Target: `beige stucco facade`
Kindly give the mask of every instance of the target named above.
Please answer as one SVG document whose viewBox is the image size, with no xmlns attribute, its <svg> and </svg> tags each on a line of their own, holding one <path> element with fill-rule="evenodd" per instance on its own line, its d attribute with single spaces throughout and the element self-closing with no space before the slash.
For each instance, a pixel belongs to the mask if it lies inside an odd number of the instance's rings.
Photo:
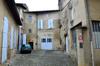
<svg viewBox="0 0 100 66">
<path fill-rule="evenodd" d="M 88 3 L 89 7 L 88 5 L 89 9 L 90 15 L 91 20 L 100 20 L 100 15 L 99 14 L 100 10 L 99 5 L 100 7 L 100 1 L 98 0 L 89 0 Z"/>
<path fill-rule="evenodd" d="M 6 59 L 5 63 L 10 63 L 12 59 L 14 59 L 16 48 L 16 47 L 18 43 L 17 44 L 18 40 L 18 25 L 14 19 L 12 15 L 10 10 L 7 5 L 4 1 L 5 0 L 0 0 L 0 11 L 1 9 L 0 16 L 0 62 L 1 64 L 2 55 L 2 51 L 3 45 L 2 47 L 3 43 L 3 37 L 4 23 L 4 17 L 7 17 L 8 21 L 8 30 L 7 37 L 8 35 L 7 41 L 8 47 L 4 47 L 8 49 L 7 52 L 7 61 Z M 13 44 L 13 48 L 11 48 L 11 30 L 14 29 L 13 36 L 12 34 L 13 38 L 14 39 L 16 39 L 12 41 L 14 41 Z M 15 38 L 15 36 L 16 36 L 16 37 Z M 15 42 L 16 42 L 16 43 L 15 44 Z M 1 66 L 1 65 L 0 64 L 0 66 Z"/>
</svg>

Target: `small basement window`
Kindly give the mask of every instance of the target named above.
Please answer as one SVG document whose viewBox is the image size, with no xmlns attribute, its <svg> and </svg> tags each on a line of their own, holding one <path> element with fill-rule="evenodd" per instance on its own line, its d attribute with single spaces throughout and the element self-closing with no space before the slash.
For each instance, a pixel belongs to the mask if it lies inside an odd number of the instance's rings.
<svg viewBox="0 0 100 66">
<path fill-rule="evenodd" d="M 32 33 L 32 31 L 33 30 L 29 29 L 29 33 Z"/>
</svg>

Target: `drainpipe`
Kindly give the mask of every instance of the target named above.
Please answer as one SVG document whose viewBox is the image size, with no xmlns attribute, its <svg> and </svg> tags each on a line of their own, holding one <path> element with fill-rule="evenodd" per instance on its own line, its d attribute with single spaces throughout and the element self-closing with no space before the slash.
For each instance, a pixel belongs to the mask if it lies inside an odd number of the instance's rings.
<svg viewBox="0 0 100 66">
<path fill-rule="evenodd" d="M 93 30 L 92 26 L 93 28 L 92 23 L 90 16 L 89 5 L 89 1 L 87 0 L 85 0 L 85 3 L 86 7 L 85 5 L 86 8 L 87 20 L 89 23 L 88 22 L 89 26 L 89 30 L 90 36 L 91 50 L 92 60 L 92 66 L 95 66 L 94 57 L 94 53 L 93 40 Z"/>
<path fill-rule="evenodd" d="M 36 51 L 38 48 L 38 44 L 39 46 L 38 41 L 38 13 L 36 13 L 36 43 L 38 43 L 34 46 L 36 46 Z"/>
</svg>

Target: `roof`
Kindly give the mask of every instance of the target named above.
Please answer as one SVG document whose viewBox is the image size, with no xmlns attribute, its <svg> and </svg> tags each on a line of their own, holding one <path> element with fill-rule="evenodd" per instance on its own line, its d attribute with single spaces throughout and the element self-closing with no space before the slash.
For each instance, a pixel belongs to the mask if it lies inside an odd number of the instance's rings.
<svg viewBox="0 0 100 66">
<path fill-rule="evenodd" d="M 24 9 L 28 9 L 28 6 L 24 3 L 16 3 L 16 6 L 22 7 Z"/>
<path fill-rule="evenodd" d="M 59 10 L 47 10 L 45 11 L 27 11 L 24 13 L 45 13 L 50 12 L 48 13 L 53 12 L 59 12 Z"/>
<path fill-rule="evenodd" d="M 18 12 L 16 7 L 15 2 L 14 0 L 5 0 L 6 3 L 13 17 L 15 21 L 18 25 L 22 25 L 22 23 Z"/>
</svg>

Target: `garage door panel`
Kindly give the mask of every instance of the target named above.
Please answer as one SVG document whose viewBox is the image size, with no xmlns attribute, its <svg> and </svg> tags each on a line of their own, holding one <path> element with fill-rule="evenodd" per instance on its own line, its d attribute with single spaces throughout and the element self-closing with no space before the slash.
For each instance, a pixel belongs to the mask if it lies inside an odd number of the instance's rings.
<svg viewBox="0 0 100 66">
<path fill-rule="evenodd" d="M 52 50 L 52 43 L 47 44 L 49 43 L 46 44 L 46 49 L 51 50 Z"/>
<path fill-rule="evenodd" d="M 42 49 L 46 49 L 46 47 L 44 43 L 42 43 L 41 47 Z"/>
</svg>

